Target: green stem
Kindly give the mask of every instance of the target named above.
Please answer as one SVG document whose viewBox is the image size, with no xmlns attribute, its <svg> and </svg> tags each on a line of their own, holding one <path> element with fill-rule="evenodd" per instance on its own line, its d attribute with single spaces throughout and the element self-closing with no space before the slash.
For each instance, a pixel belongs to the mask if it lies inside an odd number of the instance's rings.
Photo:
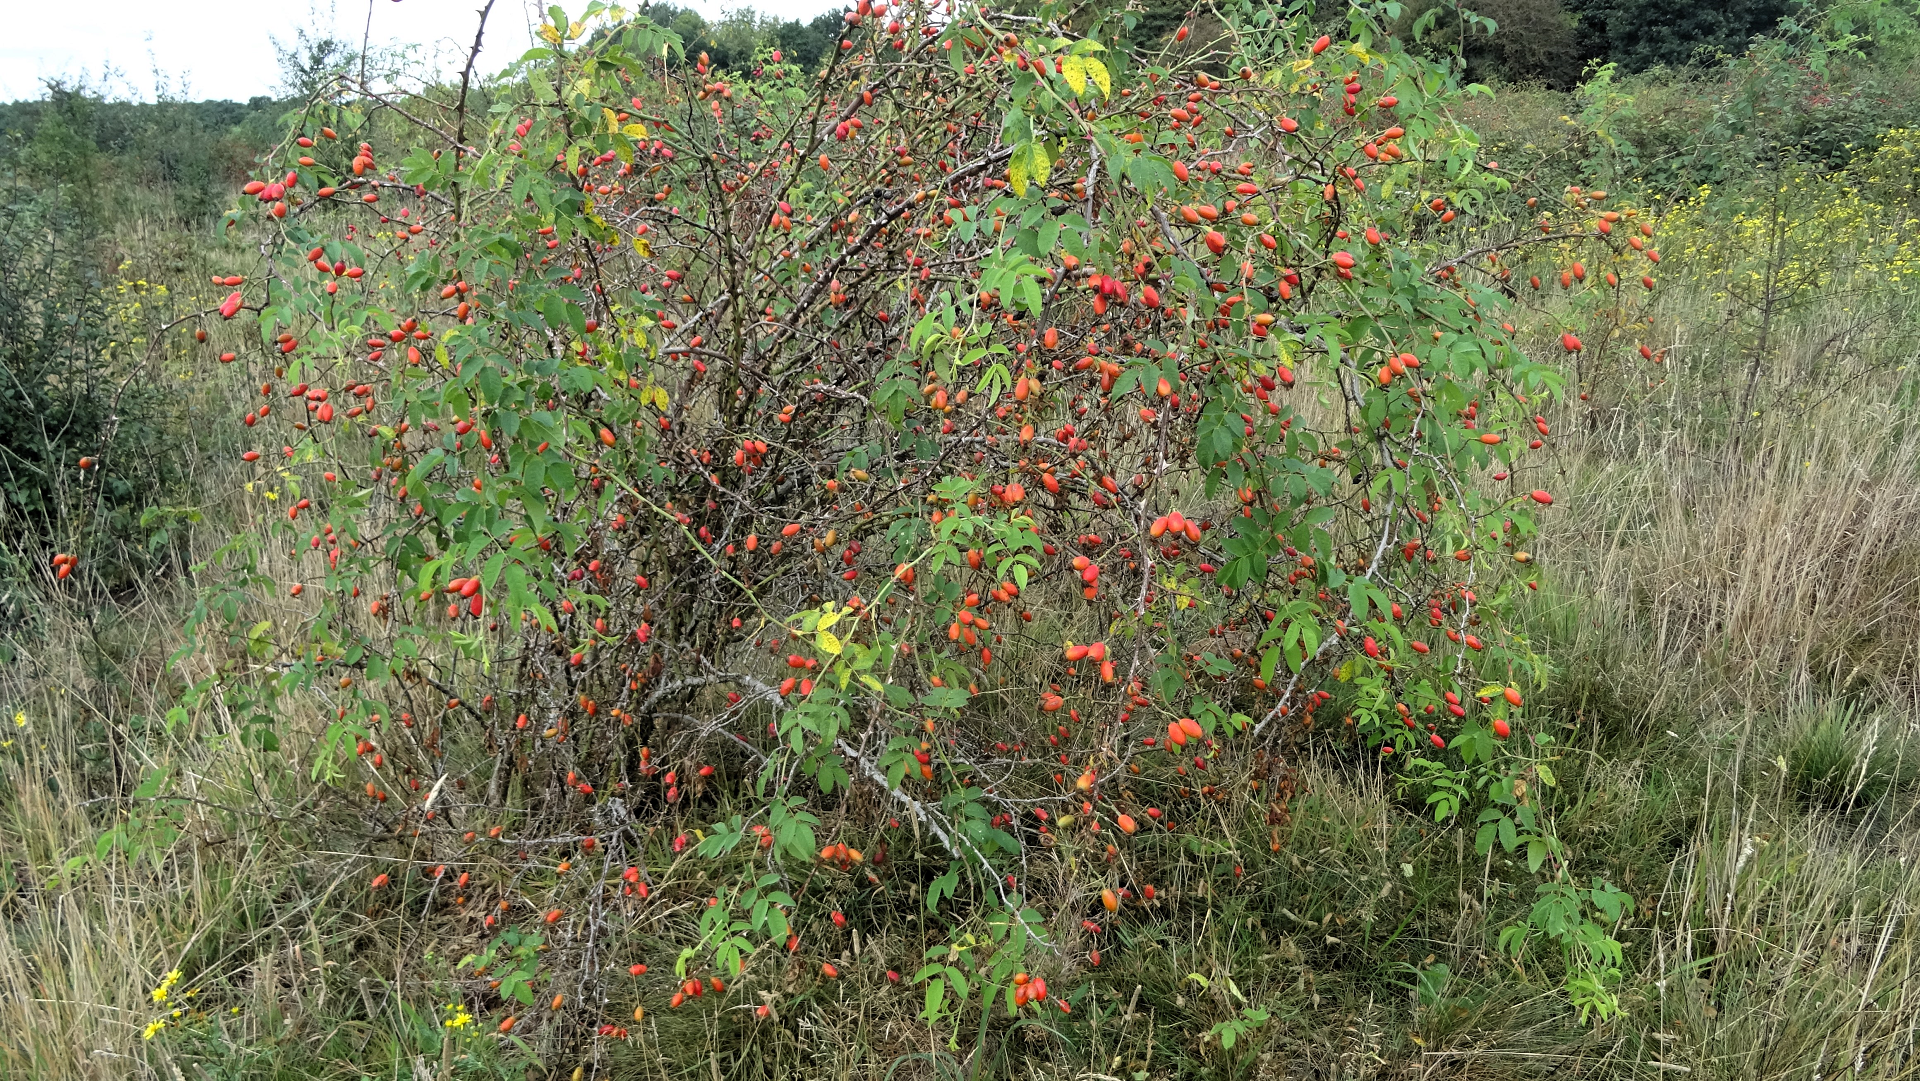
<svg viewBox="0 0 1920 1081">
<path fill-rule="evenodd" d="M 980 1069 L 985 1053 L 985 1043 L 993 1006 L 1000 989 L 999 985 L 988 982 L 984 991 L 981 1022 L 977 1036 L 973 1063 L 969 1071 L 969 1081 L 977 1081 Z"/>
</svg>

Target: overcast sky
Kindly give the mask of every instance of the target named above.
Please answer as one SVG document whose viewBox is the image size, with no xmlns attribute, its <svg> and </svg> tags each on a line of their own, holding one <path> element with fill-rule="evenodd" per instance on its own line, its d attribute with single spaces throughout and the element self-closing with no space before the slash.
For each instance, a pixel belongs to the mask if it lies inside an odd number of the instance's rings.
<svg viewBox="0 0 1920 1081">
<path fill-rule="evenodd" d="M 425 47 L 427 55 L 449 64 L 471 44 L 482 0 L 319 0 L 256 4 L 224 0 L 92 0 L 77 9 L 46 0 L 5 3 L 5 42 L 0 44 L 0 101 L 39 97 L 45 79 L 87 77 L 116 96 L 153 100 L 157 73 L 187 98 L 239 100 L 274 92 L 281 78 L 272 39 L 291 45 L 299 28 L 359 44 L 366 31 L 370 9 L 373 46 L 401 44 Z M 527 0 L 495 0 L 480 64 L 487 71 L 499 70 L 531 46 L 531 29 L 545 5 Z M 711 18 L 742 5 L 782 18 L 807 19 L 839 5 L 835 0 L 679 0 Z M 585 0 L 564 0 L 563 6 L 577 14 Z"/>
</svg>

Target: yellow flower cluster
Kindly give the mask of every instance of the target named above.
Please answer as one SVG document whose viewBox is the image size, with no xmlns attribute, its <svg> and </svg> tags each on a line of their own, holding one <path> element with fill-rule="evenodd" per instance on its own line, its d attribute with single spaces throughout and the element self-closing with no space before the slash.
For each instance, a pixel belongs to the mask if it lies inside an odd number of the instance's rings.
<svg viewBox="0 0 1920 1081">
<path fill-rule="evenodd" d="M 174 970 L 166 974 L 159 986 L 151 992 L 152 999 L 155 1003 L 164 1005 L 168 1000 L 173 989 L 179 982 L 182 977 L 181 970 Z"/>
<path fill-rule="evenodd" d="M 1920 131 L 1893 129 L 1884 136 L 1878 149 L 1837 173 L 1801 169 L 1783 176 L 1769 189 L 1742 197 L 1740 205 L 1729 214 L 1725 196 L 1704 185 L 1690 197 L 1676 201 L 1661 222 L 1662 248 L 1676 272 L 1690 275 L 1710 287 L 1715 299 L 1754 294 L 1754 289 L 1853 293 L 1857 301 L 1882 290 L 1899 290 L 1920 268 Z"/>
<path fill-rule="evenodd" d="M 172 970 L 165 975 L 159 985 L 150 992 L 151 1000 L 158 1005 L 166 1005 L 182 977 L 181 970 Z M 171 1019 L 179 1018 L 185 1011 L 176 1008 L 169 1015 L 154 1019 L 145 1026 L 142 1035 L 143 1040 L 150 1040 L 159 1032 L 168 1026 Z M 195 992 L 187 992 L 185 997 L 189 997 Z"/>
</svg>

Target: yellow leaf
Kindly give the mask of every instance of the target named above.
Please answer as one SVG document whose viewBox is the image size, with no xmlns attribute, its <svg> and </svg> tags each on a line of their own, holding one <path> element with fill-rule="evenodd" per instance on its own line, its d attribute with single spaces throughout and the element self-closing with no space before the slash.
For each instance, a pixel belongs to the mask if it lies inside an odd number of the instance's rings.
<svg viewBox="0 0 1920 1081">
<path fill-rule="evenodd" d="M 1029 170 L 1033 181 L 1044 186 L 1049 178 L 1052 163 L 1049 159 L 1045 147 L 1038 142 L 1031 144 Z"/>
<path fill-rule="evenodd" d="M 627 125 L 622 129 L 623 133 L 631 137 L 644 139 L 649 137 L 649 132 L 644 124 L 636 123 L 632 123 Z"/>
<path fill-rule="evenodd" d="M 843 643 L 829 631 L 822 630 L 817 633 L 817 644 L 822 651 L 837 656 L 843 651 Z"/>
<path fill-rule="evenodd" d="M 559 31 L 551 24 L 542 24 L 538 32 L 540 37 L 551 44 L 558 45 L 562 40 Z"/>
<path fill-rule="evenodd" d="M 667 411 L 670 407 L 670 402 L 668 394 L 663 386 L 654 388 L 654 397 L 658 408 L 663 412 Z"/>
<path fill-rule="evenodd" d="M 1101 61 L 1091 57 L 1085 57 L 1083 61 L 1088 76 L 1101 90 L 1103 97 L 1111 97 L 1111 84 L 1109 72 Z"/>
<path fill-rule="evenodd" d="M 637 236 L 633 240 L 635 251 L 642 257 L 651 257 L 650 243 L 644 238 Z"/>
<path fill-rule="evenodd" d="M 619 130 L 619 126 L 617 115 L 609 108 L 603 106 L 602 110 L 603 118 L 606 124 L 606 128 L 608 132 L 614 132 Z"/>
<path fill-rule="evenodd" d="M 1008 172 L 1009 185 L 1017 197 L 1024 197 L 1028 188 L 1027 155 L 1024 147 L 1016 147 L 1009 163 Z"/>
<path fill-rule="evenodd" d="M 836 624 L 842 617 L 843 613 L 835 611 L 830 604 L 823 607 L 821 616 L 817 625 L 817 630 L 824 631 Z"/>
<path fill-rule="evenodd" d="M 1087 79 L 1086 61 L 1080 55 L 1067 56 L 1062 63 L 1062 74 L 1077 97 L 1084 95 Z"/>
</svg>

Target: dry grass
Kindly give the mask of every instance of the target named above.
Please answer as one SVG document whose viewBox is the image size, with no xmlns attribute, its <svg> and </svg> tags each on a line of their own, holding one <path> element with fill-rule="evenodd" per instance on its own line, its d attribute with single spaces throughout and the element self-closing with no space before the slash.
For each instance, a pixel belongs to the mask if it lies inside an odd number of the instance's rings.
<svg viewBox="0 0 1920 1081">
<path fill-rule="evenodd" d="M 1916 645 L 1920 631 L 1920 436 L 1908 411 L 1885 404 L 1892 389 L 1861 376 L 1845 397 L 1798 414 L 1777 414 L 1731 438 L 1671 407 L 1703 392 L 1706 372 L 1671 375 L 1680 388 L 1567 458 L 1577 497 L 1541 548 L 1555 572 L 1555 593 L 1539 603 L 1532 619 L 1562 674 L 1559 688 L 1578 750 L 1589 753 L 1561 822 L 1584 847 L 1625 872 L 1644 908 L 1637 945 L 1645 999 L 1634 1020 L 1645 1055 L 1712 1077 L 1915 1076 L 1920 887 L 1913 779 L 1920 748 Z M 1838 795 L 1808 778 L 1838 777 Z"/>
<path fill-rule="evenodd" d="M 1560 624 L 1561 644 L 1579 656 L 1608 655 L 1611 666 L 1638 669 L 1648 712 L 1762 709 L 1782 695 L 1866 693 L 1909 709 L 1917 703 L 1916 660 L 1920 660 L 1920 493 L 1920 434 L 1904 411 L 1851 402 L 1751 432 L 1740 445 L 1691 438 L 1684 428 L 1637 431 L 1606 447 L 1586 450 L 1574 467 L 1580 490 L 1572 516 L 1541 549 L 1560 571 L 1559 591 L 1570 611 L 1544 615 Z"/>
</svg>

